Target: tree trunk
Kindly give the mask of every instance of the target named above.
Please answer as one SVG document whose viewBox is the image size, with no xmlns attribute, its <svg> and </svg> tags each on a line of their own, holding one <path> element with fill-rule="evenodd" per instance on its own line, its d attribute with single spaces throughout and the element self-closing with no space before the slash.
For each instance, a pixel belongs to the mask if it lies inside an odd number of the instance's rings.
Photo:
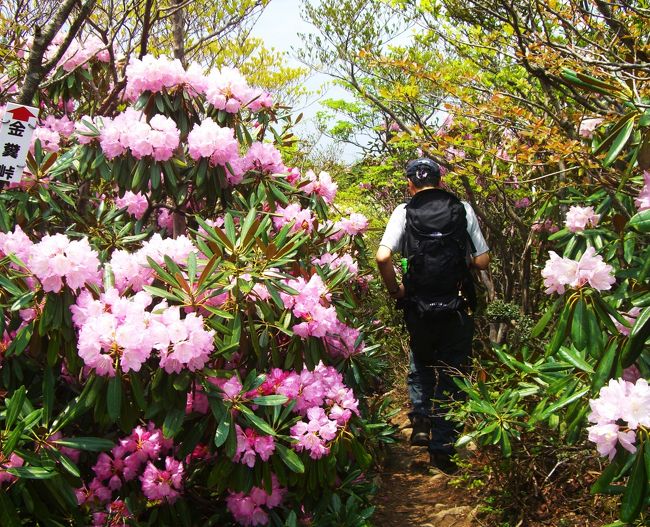
<svg viewBox="0 0 650 527">
<path fill-rule="evenodd" d="M 182 6 L 184 0 L 174 0 L 176 7 L 172 17 L 173 35 L 173 49 L 174 57 L 179 60 L 185 67 L 185 47 L 184 43 L 185 37 L 185 30 L 184 9 Z"/>
<path fill-rule="evenodd" d="M 33 44 L 28 61 L 28 66 L 23 86 L 17 100 L 19 104 L 29 105 L 33 103 L 33 99 L 41 83 L 47 74 L 54 68 L 69 46 L 83 24 L 90 15 L 97 0 L 87 0 L 82 6 L 78 15 L 70 27 L 69 31 L 54 57 L 46 63 L 43 62 L 45 52 L 58 32 L 67 21 L 73 9 L 80 0 L 65 0 L 49 24 L 41 31 L 39 27 L 35 27 Z"/>
</svg>

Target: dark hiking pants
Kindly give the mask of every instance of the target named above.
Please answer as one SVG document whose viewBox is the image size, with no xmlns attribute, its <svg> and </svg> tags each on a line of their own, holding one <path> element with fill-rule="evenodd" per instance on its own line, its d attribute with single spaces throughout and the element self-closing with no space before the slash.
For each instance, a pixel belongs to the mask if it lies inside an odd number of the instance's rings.
<svg viewBox="0 0 650 527">
<path fill-rule="evenodd" d="M 453 376 L 467 372 L 469 366 L 474 328 L 474 322 L 471 316 L 462 312 L 456 312 L 430 317 L 421 317 L 412 309 L 406 309 L 405 320 L 410 337 L 410 369 L 407 381 L 412 407 L 411 417 L 417 414 L 430 417 L 432 426 L 429 447 L 430 452 L 454 453 L 453 446 L 458 436 L 457 423 L 445 420 L 446 411 L 442 406 L 452 400 L 462 400 L 464 393 L 453 383 Z"/>
</svg>

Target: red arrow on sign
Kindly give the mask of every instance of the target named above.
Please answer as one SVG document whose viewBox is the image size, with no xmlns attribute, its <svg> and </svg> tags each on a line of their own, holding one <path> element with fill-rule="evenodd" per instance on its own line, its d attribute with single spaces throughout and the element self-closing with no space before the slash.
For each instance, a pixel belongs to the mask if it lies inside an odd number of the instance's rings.
<svg viewBox="0 0 650 527">
<path fill-rule="evenodd" d="M 23 107 L 19 107 L 8 111 L 7 113 L 13 113 L 13 120 L 25 121 L 29 121 L 30 118 L 35 118 L 36 116 L 31 113 L 27 108 Z"/>
</svg>

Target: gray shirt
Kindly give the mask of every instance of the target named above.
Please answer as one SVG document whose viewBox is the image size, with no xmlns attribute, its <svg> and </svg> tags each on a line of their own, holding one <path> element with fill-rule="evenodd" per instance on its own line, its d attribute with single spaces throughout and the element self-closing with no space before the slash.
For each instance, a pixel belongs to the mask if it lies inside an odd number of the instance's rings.
<svg viewBox="0 0 650 527">
<path fill-rule="evenodd" d="M 380 245 L 388 248 L 393 252 L 399 252 L 401 249 L 406 227 L 406 204 L 400 204 L 393 212 L 388 222 L 383 236 Z M 468 202 L 462 201 L 466 211 L 467 226 L 467 230 L 473 245 L 472 257 L 476 257 L 490 250 L 483 236 L 475 213 Z"/>
</svg>

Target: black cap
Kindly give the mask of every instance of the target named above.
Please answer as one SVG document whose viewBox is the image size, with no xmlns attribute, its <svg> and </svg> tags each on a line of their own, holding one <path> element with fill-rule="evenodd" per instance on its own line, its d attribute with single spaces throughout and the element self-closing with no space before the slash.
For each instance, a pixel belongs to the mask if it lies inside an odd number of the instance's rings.
<svg viewBox="0 0 650 527">
<path fill-rule="evenodd" d="M 409 179 L 417 181 L 421 181 L 429 177 L 436 179 L 440 178 L 440 167 L 436 162 L 428 158 L 417 158 L 419 159 L 412 160 L 407 163 L 406 170 L 406 174 Z"/>
</svg>

